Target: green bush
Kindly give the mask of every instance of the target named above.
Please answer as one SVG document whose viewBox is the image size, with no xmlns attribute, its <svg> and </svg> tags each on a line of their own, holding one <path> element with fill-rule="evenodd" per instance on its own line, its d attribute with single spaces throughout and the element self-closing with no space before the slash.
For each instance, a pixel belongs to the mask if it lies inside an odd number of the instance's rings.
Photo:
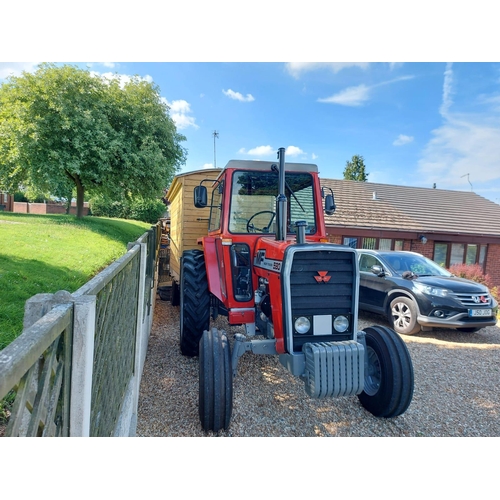
<svg viewBox="0 0 500 500">
<path fill-rule="evenodd" d="M 150 223 L 154 224 L 162 217 L 166 210 L 165 204 L 160 200 L 137 200 L 132 203 L 130 208 L 130 212 L 129 219 L 141 221 Z"/>
<path fill-rule="evenodd" d="M 115 218 L 121 218 L 125 219 L 127 218 L 127 212 L 126 207 L 124 203 L 120 201 L 113 201 L 102 198 L 93 198 L 90 202 L 90 208 L 94 216 L 106 217 Z"/>
<path fill-rule="evenodd" d="M 28 199 L 23 192 L 16 192 L 14 195 L 14 201 L 17 202 L 28 202 Z"/>
<path fill-rule="evenodd" d="M 90 205 L 92 215 L 96 216 L 118 218 L 142 221 L 148 223 L 155 224 L 158 220 L 163 215 L 166 210 L 164 203 L 160 200 L 147 200 L 140 198 L 129 200 L 113 201 L 105 199 L 101 197 L 96 197 L 91 200 Z"/>
</svg>

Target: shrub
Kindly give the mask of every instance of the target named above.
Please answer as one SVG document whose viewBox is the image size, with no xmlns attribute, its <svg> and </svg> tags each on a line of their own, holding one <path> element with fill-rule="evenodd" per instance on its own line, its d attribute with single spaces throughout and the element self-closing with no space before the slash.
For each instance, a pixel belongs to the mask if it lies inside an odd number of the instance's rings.
<svg viewBox="0 0 500 500">
<path fill-rule="evenodd" d="M 128 218 L 149 223 L 154 224 L 161 218 L 166 211 L 166 207 L 164 203 L 160 200 L 134 200 L 130 207 L 130 214 Z"/>
<path fill-rule="evenodd" d="M 90 205 L 92 215 L 97 216 L 136 220 L 152 224 L 156 223 L 160 217 L 162 217 L 166 210 L 164 203 L 160 200 L 147 200 L 140 198 L 129 200 L 112 201 L 101 197 L 96 197 L 91 200 Z"/>
<path fill-rule="evenodd" d="M 467 279 L 483 284 L 489 288 L 490 292 L 494 298 L 498 301 L 498 287 L 494 287 L 491 278 L 488 274 L 484 274 L 482 267 L 478 264 L 453 264 L 448 270 L 453 274 L 459 277 Z"/>
<path fill-rule="evenodd" d="M 17 202 L 28 202 L 28 199 L 23 192 L 15 192 L 14 197 L 14 201 Z"/>
<path fill-rule="evenodd" d="M 490 289 L 493 285 L 491 279 L 489 275 L 483 273 L 482 267 L 478 264 L 465 264 L 454 264 L 449 268 L 449 272 L 459 277 L 471 280 L 485 285 Z"/>
<path fill-rule="evenodd" d="M 113 201 L 105 199 L 106 198 L 97 197 L 92 199 L 90 203 L 90 207 L 94 216 L 108 217 L 113 218 L 122 218 L 126 220 L 128 212 L 124 202 L 120 201 Z"/>
</svg>

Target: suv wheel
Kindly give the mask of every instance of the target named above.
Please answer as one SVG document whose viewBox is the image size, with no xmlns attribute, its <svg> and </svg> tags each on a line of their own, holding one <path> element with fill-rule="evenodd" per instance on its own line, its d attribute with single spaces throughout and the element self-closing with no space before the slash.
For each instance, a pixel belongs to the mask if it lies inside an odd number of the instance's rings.
<svg viewBox="0 0 500 500">
<path fill-rule="evenodd" d="M 409 298 L 404 296 L 401 296 L 394 299 L 390 304 L 390 311 L 388 317 L 389 322 L 397 333 L 409 335 L 419 332 L 421 328 L 417 321 L 417 307 L 414 301 Z"/>
</svg>

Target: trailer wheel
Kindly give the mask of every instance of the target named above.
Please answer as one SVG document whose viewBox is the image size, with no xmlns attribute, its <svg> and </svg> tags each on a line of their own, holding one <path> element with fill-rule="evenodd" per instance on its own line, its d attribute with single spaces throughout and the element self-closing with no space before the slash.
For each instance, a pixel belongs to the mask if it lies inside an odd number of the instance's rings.
<svg viewBox="0 0 500 500">
<path fill-rule="evenodd" d="M 172 282 L 171 290 L 171 294 L 170 298 L 172 307 L 173 306 L 179 306 L 180 302 L 180 292 L 179 285 L 174 279 Z"/>
<path fill-rule="evenodd" d="M 391 418 L 400 415 L 406 411 L 412 399 L 414 387 L 414 373 L 411 358 L 405 343 L 395 331 L 389 328 L 380 326 L 373 326 L 364 330 L 366 335 L 366 351 L 367 360 L 365 368 L 364 391 L 358 397 L 363 407 L 377 417 Z"/>
<path fill-rule="evenodd" d="M 226 334 L 215 327 L 204 332 L 200 341 L 199 354 L 199 416 L 203 430 L 216 432 L 229 427 L 232 412 L 233 392 L 232 386 L 233 382 L 230 347 Z"/>
<path fill-rule="evenodd" d="M 180 347 L 182 355 L 191 356 L 197 356 L 199 351 L 199 342 L 204 330 L 208 330 L 210 319 L 210 297 L 208 289 L 208 283 L 204 255 L 202 251 L 196 250 L 188 250 L 183 253 L 181 264 L 180 289 Z"/>
</svg>

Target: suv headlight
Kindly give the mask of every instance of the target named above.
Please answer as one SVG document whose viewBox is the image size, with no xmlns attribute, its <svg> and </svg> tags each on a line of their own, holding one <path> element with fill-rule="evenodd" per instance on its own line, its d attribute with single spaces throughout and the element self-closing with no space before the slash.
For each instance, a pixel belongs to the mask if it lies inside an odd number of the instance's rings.
<svg viewBox="0 0 500 500">
<path fill-rule="evenodd" d="M 449 292 L 449 290 L 444 288 L 434 287 L 430 285 L 426 285 L 418 282 L 414 282 L 414 286 L 421 292 L 428 295 L 435 296 L 444 297 L 448 296 Z"/>
</svg>

